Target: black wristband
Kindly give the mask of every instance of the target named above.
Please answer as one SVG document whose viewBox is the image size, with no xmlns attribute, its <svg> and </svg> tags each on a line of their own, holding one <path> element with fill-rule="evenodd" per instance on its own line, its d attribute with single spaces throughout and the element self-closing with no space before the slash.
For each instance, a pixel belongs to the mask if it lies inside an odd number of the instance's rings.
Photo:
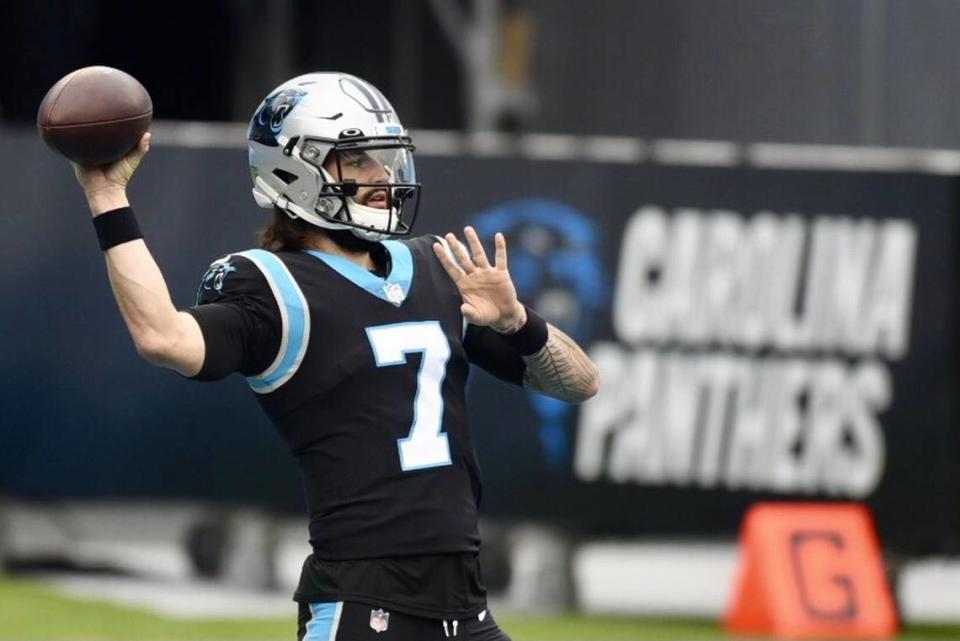
<svg viewBox="0 0 960 641">
<path fill-rule="evenodd" d="M 105 251 L 115 246 L 134 240 L 144 238 L 142 234 L 132 209 L 128 206 L 108 211 L 93 218 L 93 223 L 99 242 L 101 250 Z"/>
<path fill-rule="evenodd" d="M 509 334 L 499 334 L 507 343 L 523 356 L 529 356 L 541 350 L 547 342 L 548 330 L 546 321 L 537 313 L 525 305 L 527 316 L 527 321 L 517 332 Z"/>
</svg>

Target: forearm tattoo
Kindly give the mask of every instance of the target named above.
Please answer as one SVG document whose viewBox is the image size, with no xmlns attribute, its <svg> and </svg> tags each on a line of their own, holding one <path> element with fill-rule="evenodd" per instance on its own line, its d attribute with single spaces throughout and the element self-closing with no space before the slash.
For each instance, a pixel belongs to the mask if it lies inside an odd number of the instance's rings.
<svg viewBox="0 0 960 641">
<path fill-rule="evenodd" d="M 598 385 L 598 370 L 592 361 L 570 337 L 553 325 L 548 324 L 548 340 L 542 349 L 533 355 L 523 357 L 526 367 L 523 379 L 524 387 L 567 402 L 582 402 L 596 393 Z"/>
</svg>

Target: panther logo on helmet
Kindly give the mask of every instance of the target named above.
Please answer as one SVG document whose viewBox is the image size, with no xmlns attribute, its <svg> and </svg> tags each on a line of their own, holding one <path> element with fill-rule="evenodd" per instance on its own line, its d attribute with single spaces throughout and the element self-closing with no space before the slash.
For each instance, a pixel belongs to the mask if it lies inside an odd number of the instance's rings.
<svg viewBox="0 0 960 641">
<path fill-rule="evenodd" d="M 282 129 L 283 122 L 296 105 L 300 102 L 307 92 L 301 89 L 290 88 L 276 93 L 266 98 L 260 108 L 252 119 L 247 135 L 248 140 L 274 147 L 279 146 L 277 136 Z"/>
</svg>

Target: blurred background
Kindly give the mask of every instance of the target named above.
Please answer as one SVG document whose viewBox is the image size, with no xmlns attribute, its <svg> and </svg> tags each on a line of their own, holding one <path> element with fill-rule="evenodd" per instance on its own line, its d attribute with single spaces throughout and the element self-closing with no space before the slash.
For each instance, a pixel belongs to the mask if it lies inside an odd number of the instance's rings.
<svg viewBox="0 0 960 641">
<path fill-rule="evenodd" d="M 960 159 L 960 4 L 949 0 L 598 0 L 590 3 L 541 0 L 171 1 L 146 5 L 113 0 L 0 2 L 0 168 L 5 182 L 0 232 L 0 373 L 0 638 L 128 638 L 140 621 L 83 609 L 88 601 L 156 616 L 149 638 L 285 638 L 294 614 L 289 598 L 308 548 L 300 484 L 291 458 L 240 379 L 195 384 L 139 361 L 114 305 L 83 200 L 68 164 L 44 147 L 36 133 L 36 109 L 50 85 L 71 70 L 94 63 L 118 67 L 140 79 L 154 99 L 153 148 L 130 190 L 144 231 L 179 306 L 190 305 L 209 261 L 252 245 L 265 217 L 251 199 L 244 133 L 246 121 L 269 90 L 299 73 L 336 70 L 361 76 L 385 92 L 413 134 L 424 195 L 417 232 L 440 233 L 471 223 L 488 240 L 499 230 L 511 239 L 511 269 L 522 298 L 582 343 L 601 368 L 602 393 L 578 409 L 504 386 L 478 372 L 471 378 L 471 421 L 484 478 L 484 578 L 516 639 L 710 638 L 734 599 L 740 525 L 749 507 L 763 501 L 853 503 L 868 507 L 898 612 L 906 625 L 960 625 L 960 442 L 957 425 L 957 256 Z M 50 602 L 70 612 L 70 625 L 48 631 Z M 682 621 L 663 628 L 637 623 L 651 617 Z M 128 622 L 114 632 L 89 618 Z M 530 615 L 548 615 L 553 622 L 536 628 Z"/>
</svg>

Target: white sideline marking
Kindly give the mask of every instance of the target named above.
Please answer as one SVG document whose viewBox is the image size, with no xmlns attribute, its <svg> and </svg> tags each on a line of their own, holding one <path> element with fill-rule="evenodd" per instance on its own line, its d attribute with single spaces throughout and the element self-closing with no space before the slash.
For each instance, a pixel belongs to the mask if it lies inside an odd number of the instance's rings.
<svg viewBox="0 0 960 641">
<path fill-rule="evenodd" d="M 898 585 L 899 600 L 903 617 L 912 622 L 947 623 L 960 621 L 960 562 L 960 558 L 936 558 L 920 559 L 906 563 L 900 574 Z"/>
<path fill-rule="evenodd" d="M 49 585 L 58 591 L 73 598 L 91 600 L 105 600 L 125 606 L 145 609 L 158 614 L 175 617 L 208 618 L 258 618 L 278 616 L 295 616 L 296 606 L 287 590 L 267 592 L 230 586 L 220 583 L 196 580 L 192 581 L 169 582 L 129 577 L 104 577 L 62 574 L 45 578 Z"/>
<path fill-rule="evenodd" d="M 724 612 L 732 585 L 737 558 L 737 549 L 735 544 L 660 542 L 638 543 L 625 541 L 588 543 L 579 547 L 574 556 L 572 568 L 582 608 L 586 613 L 672 616 L 719 617 Z"/>
</svg>

